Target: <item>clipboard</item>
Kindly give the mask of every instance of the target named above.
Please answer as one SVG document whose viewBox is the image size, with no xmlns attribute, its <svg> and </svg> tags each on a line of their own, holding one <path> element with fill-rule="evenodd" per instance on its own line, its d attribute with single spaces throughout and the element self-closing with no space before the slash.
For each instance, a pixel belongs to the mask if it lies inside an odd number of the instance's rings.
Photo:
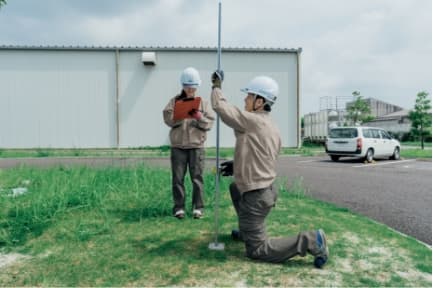
<svg viewBox="0 0 433 288">
<path fill-rule="evenodd" d="M 201 97 L 196 97 L 192 98 L 188 98 L 180 100 L 175 101 L 174 109 L 173 118 L 174 121 L 181 120 L 188 118 L 193 118 L 192 115 L 188 114 L 191 110 L 199 110 L 201 101 Z"/>
</svg>

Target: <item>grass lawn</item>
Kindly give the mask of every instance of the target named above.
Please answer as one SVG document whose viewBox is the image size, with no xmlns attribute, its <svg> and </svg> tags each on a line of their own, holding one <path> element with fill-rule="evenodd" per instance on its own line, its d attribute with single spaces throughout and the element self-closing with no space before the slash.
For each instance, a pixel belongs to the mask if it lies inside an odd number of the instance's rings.
<svg viewBox="0 0 433 288">
<path fill-rule="evenodd" d="M 193 220 L 190 216 L 180 221 L 171 216 L 170 171 L 139 166 L 127 168 L 57 168 L 39 169 L 23 167 L 0 171 L 0 259 L 15 259 L 5 266 L 0 260 L 0 286 L 314 286 L 396 286 L 431 287 L 431 249 L 411 238 L 403 236 L 382 225 L 338 207 L 314 200 L 306 196 L 301 179 L 292 183 L 288 189 L 284 179 L 279 179 L 279 201 L 267 219 L 268 233 L 272 236 L 294 235 L 301 230 L 322 228 L 327 232 L 331 258 L 325 269 L 315 269 L 312 264 L 313 257 L 296 257 L 283 264 L 270 264 L 253 261 L 245 257 L 243 243 L 230 241 L 228 235 L 232 228 L 236 228 L 237 222 L 228 191 L 229 179 L 223 178 L 221 185 L 220 221 L 221 241 L 225 243 L 225 251 L 210 251 L 207 247 L 213 239 L 214 220 L 213 215 L 214 177 L 210 172 L 205 175 L 206 216 L 200 220 Z M 29 192 L 21 196 L 11 197 L 11 188 L 24 185 Z M 187 190 L 192 188 L 187 180 Z M 189 192 L 187 200 L 191 200 Z"/>
<path fill-rule="evenodd" d="M 432 151 L 431 149 L 427 149 L 421 150 L 423 149 L 418 149 L 408 148 L 402 147 L 400 155 L 403 158 L 414 158 L 431 159 L 432 157 Z"/>
<path fill-rule="evenodd" d="M 34 157 L 38 158 L 49 157 L 170 157 L 170 146 L 162 146 L 160 147 L 148 147 L 134 148 L 126 149 L 128 148 L 116 149 L 0 149 L 0 158 L 15 158 Z M 312 156 L 320 153 L 324 153 L 324 147 L 318 146 L 309 146 L 298 148 L 283 148 L 280 154 L 285 155 L 295 155 Z M 220 154 L 221 158 L 232 158 L 234 153 L 234 148 L 220 148 Z M 206 157 L 216 157 L 216 147 L 210 147 L 206 149 Z"/>
<path fill-rule="evenodd" d="M 170 149 L 169 146 L 163 146 L 159 147 L 145 147 L 133 149 L 49 149 L 0 149 L 0 158 L 13 158 L 36 157 L 42 158 L 45 157 L 169 157 L 170 153 Z M 326 155 L 324 146 L 318 145 L 310 145 L 312 144 L 303 146 L 300 148 L 291 148 L 283 147 L 281 150 L 280 155 L 296 155 L 305 156 Z M 431 149 L 428 148 L 423 150 L 410 146 L 404 147 L 408 143 L 403 143 L 403 146 L 401 150 L 401 157 L 406 158 L 432 158 Z M 220 154 L 221 158 L 233 158 L 234 150 L 233 148 L 220 148 Z M 216 157 L 216 150 L 213 146 L 209 148 L 206 148 L 206 157 Z"/>
<path fill-rule="evenodd" d="M 404 141 L 406 142 L 401 142 L 401 145 L 404 146 L 415 146 L 421 148 L 421 142 L 419 141 Z M 432 147 L 432 142 L 424 142 L 424 146 L 427 147 Z"/>
</svg>

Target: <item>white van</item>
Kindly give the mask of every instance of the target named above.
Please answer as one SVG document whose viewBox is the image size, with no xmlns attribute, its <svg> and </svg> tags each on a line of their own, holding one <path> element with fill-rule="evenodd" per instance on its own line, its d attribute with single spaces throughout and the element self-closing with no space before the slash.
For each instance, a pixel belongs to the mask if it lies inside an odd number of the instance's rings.
<svg viewBox="0 0 433 288">
<path fill-rule="evenodd" d="M 338 161 L 342 157 L 357 157 L 362 158 L 369 162 L 373 162 L 373 158 L 380 157 L 388 157 L 397 161 L 400 157 L 400 143 L 398 140 L 394 139 L 383 129 L 372 127 L 340 127 L 331 129 L 326 141 L 326 151 L 333 161 Z"/>
</svg>

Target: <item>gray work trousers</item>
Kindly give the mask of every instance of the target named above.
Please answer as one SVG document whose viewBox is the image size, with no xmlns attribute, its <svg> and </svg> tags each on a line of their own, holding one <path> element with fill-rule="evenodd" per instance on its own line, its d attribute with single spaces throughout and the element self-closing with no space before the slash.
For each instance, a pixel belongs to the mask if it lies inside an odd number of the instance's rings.
<svg viewBox="0 0 433 288">
<path fill-rule="evenodd" d="M 238 217 L 240 235 L 245 244 L 247 257 L 268 262 L 278 263 L 283 262 L 297 255 L 304 256 L 308 253 L 315 255 L 319 253 L 316 241 L 316 231 L 310 231 L 300 232 L 297 236 L 280 238 L 268 238 L 265 226 L 265 219 L 277 200 L 277 191 L 272 186 L 268 188 L 249 191 L 241 194 L 236 186 L 233 182 L 230 187 L 231 198 Z"/>
<path fill-rule="evenodd" d="M 172 190 L 174 203 L 173 214 L 180 209 L 185 210 L 185 191 L 184 180 L 187 168 L 188 168 L 193 187 L 192 196 L 192 208 L 200 210 L 204 209 L 203 190 L 204 157 L 205 153 L 204 148 L 183 149 L 175 148 L 171 148 L 171 158 L 172 180 Z"/>
</svg>

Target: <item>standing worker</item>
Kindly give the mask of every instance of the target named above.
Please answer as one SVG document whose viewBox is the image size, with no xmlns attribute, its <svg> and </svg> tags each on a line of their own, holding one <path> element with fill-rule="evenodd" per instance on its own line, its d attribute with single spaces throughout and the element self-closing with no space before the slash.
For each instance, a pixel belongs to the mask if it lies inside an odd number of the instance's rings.
<svg viewBox="0 0 433 288">
<path fill-rule="evenodd" d="M 221 163 L 221 172 L 223 176 L 234 176 L 234 181 L 230 186 L 231 198 L 238 217 L 239 230 L 232 230 L 232 238 L 245 242 L 246 252 L 247 257 L 268 262 L 278 263 L 283 262 L 297 255 L 304 256 L 308 253 L 314 255 L 314 265 L 320 269 L 327 261 L 329 255 L 325 235 L 322 229 L 311 231 L 300 232 L 296 237 L 276 238 L 268 238 L 265 227 L 265 219 L 277 200 L 277 190 L 272 186 L 276 176 L 275 164 L 281 147 L 280 133 L 270 116 L 271 106 L 275 103 L 279 90 L 277 82 L 266 76 L 259 76 L 252 79 L 247 86 L 240 90 L 246 94 L 244 111 L 228 103 L 221 90 L 221 83 L 224 77 L 222 71 L 217 71 L 212 74 L 212 90 L 211 97 L 212 107 L 221 118 L 223 122 L 234 130 L 236 139 L 234 160 Z"/>
<path fill-rule="evenodd" d="M 179 219 L 185 218 L 185 193 L 184 180 L 187 168 L 188 168 L 193 186 L 192 197 L 193 218 L 198 219 L 203 216 L 204 202 L 204 193 L 203 176 L 205 155 L 204 144 L 206 140 L 207 133 L 212 127 L 215 117 L 208 101 L 196 96 L 196 92 L 201 83 L 199 72 L 195 68 L 189 67 L 182 72 L 180 79 L 182 90 L 180 94 L 172 98 L 163 111 L 164 122 L 171 128 L 170 132 L 171 152 L 172 184 L 172 191 L 174 203 L 173 211 L 173 215 Z M 184 118 L 176 119 L 176 108 L 183 104 L 188 104 L 193 102 L 198 103 L 197 109 L 193 108 L 189 110 Z"/>
</svg>

